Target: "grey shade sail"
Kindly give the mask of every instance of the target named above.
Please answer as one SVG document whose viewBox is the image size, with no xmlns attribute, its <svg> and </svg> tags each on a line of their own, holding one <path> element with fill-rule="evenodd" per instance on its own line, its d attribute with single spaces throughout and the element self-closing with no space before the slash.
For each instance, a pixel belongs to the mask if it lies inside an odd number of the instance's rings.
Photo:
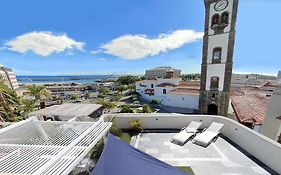
<svg viewBox="0 0 281 175">
<path fill-rule="evenodd" d="M 95 168 L 91 173 L 91 175 L 150 175 L 188 175 L 180 171 L 174 167 L 151 156 L 137 149 L 132 146 L 125 143 L 114 136 L 110 134 L 101 156 Z"/>
</svg>

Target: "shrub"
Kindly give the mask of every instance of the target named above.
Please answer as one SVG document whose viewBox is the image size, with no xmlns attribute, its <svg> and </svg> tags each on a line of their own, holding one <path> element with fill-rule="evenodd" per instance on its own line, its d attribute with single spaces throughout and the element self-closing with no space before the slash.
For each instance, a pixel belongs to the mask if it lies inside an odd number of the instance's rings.
<svg viewBox="0 0 281 175">
<path fill-rule="evenodd" d="M 115 93 L 111 96 L 110 101 L 119 101 L 122 97 L 123 96 L 119 93 Z"/>
<path fill-rule="evenodd" d="M 121 108 L 120 113 L 134 113 L 134 110 L 129 107 L 131 106 L 125 105 Z"/>
<path fill-rule="evenodd" d="M 142 113 L 152 113 L 152 109 L 151 108 L 148 104 L 144 104 L 142 107 Z"/>
<path fill-rule="evenodd" d="M 154 104 L 161 104 L 161 102 L 159 100 L 155 99 L 154 99 L 149 103 Z"/>
<path fill-rule="evenodd" d="M 123 136 L 122 135 L 122 131 L 118 129 L 115 122 L 112 122 L 112 125 L 109 131 L 112 135 L 119 137 Z"/>
<path fill-rule="evenodd" d="M 100 104 L 106 109 L 112 109 L 116 107 L 116 104 L 115 103 L 103 100 L 99 100 L 95 103 Z"/>
<path fill-rule="evenodd" d="M 132 104 L 139 104 L 141 103 L 137 100 L 132 102 L 134 103 Z"/>
<path fill-rule="evenodd" d="M 77 100 L 79 98 L 78 95 L 71 95 L 70 98 L 70 100 Z"/>
<path fill-rule="evenodd" d="M 94 147 L 92 150 L 92 152 L 90 156 L 91 159 L 99 159 L 102 153 L 104 146 L 104 141 L 102 140 L 100 140 Z"/>
<path fill-rule="evenodd" d="M 132 129 L 134 133 L 138 133 L 143 131 L 142 122 L 139 120 L 135 120 L 130 123 L 131 129 Z"/>
</svg>

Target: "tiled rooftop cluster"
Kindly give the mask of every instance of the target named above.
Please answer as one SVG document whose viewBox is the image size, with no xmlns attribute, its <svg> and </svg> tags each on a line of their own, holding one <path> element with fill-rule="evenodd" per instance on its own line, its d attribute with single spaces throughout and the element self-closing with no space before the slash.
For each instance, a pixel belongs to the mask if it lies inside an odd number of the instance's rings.
<svg viewBox="0 0 281 175">
<path fill-rule="evenodd" d="M 234 111 L 239 122 L 245 123 L 262 124 L 264 119 L 269 102 L 270 96 L 268 96 L 264 95 L 264 91 L 251 87 L 246 87 L 242 88 L 236 89 L 235 90 L 231 92 L 231 101 Z M 267 92 L 268 94 L 272 94 L 272 92 Z"/>
</svg>

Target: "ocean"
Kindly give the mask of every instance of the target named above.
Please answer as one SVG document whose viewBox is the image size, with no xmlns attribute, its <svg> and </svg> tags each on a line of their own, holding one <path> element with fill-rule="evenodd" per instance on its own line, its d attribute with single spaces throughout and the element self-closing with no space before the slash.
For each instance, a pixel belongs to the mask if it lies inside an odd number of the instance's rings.
<svg viewBox="0 0 281 175">
<path fill-rule="evenodd" d="M 32 83 L 36 84 L 37 83 L 74 83 L 89 84 L 93 84 L 97 81 L 99 81 L 109 79 L 116 79 L 119 77 L 115 75 L 74 75 L 68 75 L 66 76 L 16 76 L 17 78 L 18 83 L 23 84 Z"/>
</svg>

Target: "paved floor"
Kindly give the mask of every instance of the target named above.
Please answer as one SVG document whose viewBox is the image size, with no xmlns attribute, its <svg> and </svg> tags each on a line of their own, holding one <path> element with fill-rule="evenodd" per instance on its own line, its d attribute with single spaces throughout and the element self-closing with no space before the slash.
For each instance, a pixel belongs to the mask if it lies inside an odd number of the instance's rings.
<svg viewBox="0 0 281 175">
<path fill-rule="evenodd" d="M 221 137 L 218 138 L 215 143 L 210 144 L 207 148 L 202 147 L 194 144 L 190 141 L 183 146 L 179 146 L 170 142 L 170 140 L 175 133 L 143 133 L 132 139 L 131 144 L 137 148 L 153 156 L 174 166 L 191 166 L 195 174 L 196 175 L 261 175 L 265 175 L 270 174 L 256 163 L 249 158 Z"/>
</svg>

